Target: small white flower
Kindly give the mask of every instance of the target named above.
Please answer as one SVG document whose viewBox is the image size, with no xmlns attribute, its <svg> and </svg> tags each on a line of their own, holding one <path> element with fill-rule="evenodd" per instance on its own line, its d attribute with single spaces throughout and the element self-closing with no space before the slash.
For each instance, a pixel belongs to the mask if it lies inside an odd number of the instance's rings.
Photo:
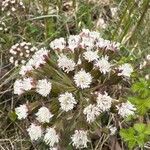
<svg viewBox="0 0 150 150">
<path fill-rule="evenodd" d="M 54 128 L 47 128 L 46 133 L 44 137 L 44 142 L 51 147 L 55 147 L 53 146 L 59 142 L 59 137 L 56 132 Z"/>
<path fill-rule="evenodd" d="M 68 38 L 68 48 L 73 51 L 75 51 L 73 50 L 79 46 L 79 43 L 81 39 L 79 35 L 70 35 Z"/>
<path fill-rule="evenodd" d="M 50 47 L 53 49 L 57 49 L 61 50 L 65 48 L 66 47 L 66 43 L 65 39 L 61 37 L 62 38 L 56 39 L 50 43 Z"/>
<path fill-rule="evenodd" d="M 22 105 L 18 106 L 20 107 L 15 108 L 15 112 L 17 115 L 19 120 L 24 119 L 27 117 L 28 113 L 28 109 L 26 105 L 24 104 Z"/>
<path fill-rule="evenodd" d="M 51 118 L 53 117 L 52 113 L 50 112 L 48 108 L 44 107 L 41 107 L 36 114 L 37 118 L 36 118 L 39 122 L 43 123 L 47 122 L 45 123 L 49 123 Z"/>
<path fill-rule="evenodd" d="M 146 57 L 147 60 L 150 61 L 150 55 L 149 53 Z"/>
<path fill-rule="evenodd" d="M 77 149 L 80 148 L 87 148 L 87 142 L 89 142 L 88 138 L 87 137 L 87 131 L 81 130 L 75 130 L 75 132 L 72 136 L 71 138 L 72 140 L 72 145 L 76 147 Z"/>
<path fill-rule="evenodd" d="M 37 139 L 41 138 L 42 134 L 42 131 L 41 126 L 38 126 L 33 123 L 32 123 L 28 129 L 27 130 L 27 131 L 29 135 L 31 140 L 33 141 L 34 140 L 39 140 Z"/>
<path fill-rule="evenodd" d="M 79 71 L 76 75 L 75 73 L 74 79 L 75 83 L 77 86 L 78 87 L 82 89 L 87 88 L 89 88 L 92 81 L 92 75 L 91 77 L 90 73 L 87 73 L 83 70 Z"/>
<path fill-rule="evenodd" d="M 21 79 L 17 79 L 14 83 L 14 94 L 22 95 L 20 94 L 24 93 L 23 84 L 22 80 Z"/>
<path fill-rule="evenodd" d="M 108 111 L 111 107 L 112 101 L 112 99 L 109 95 L 108 97 L 108 93 L 104 92 L 106 93 L 103 95 L 99 93 L 97 99 L 97 105 L 100 110 L 104 111 Z"/>
<path fill-rule="evenodd" d="M 133 105 L 128 101 L 126 103 L 122 103 L 121 106 L 117 106 L 118 112 L 118 114 L 122 116 L 123 118 L 127 117 L 131 115 L 134 115 L 134 111 L 136 110 L 135 106 Z"/>
<path fill-rule="evenodd" d="M 101 58 L 100 60 L 96 61 L 95 66 L 95 67 L 99 68 L 100 72 L 104 74 L 106 74 L 106 73 L 111 71 L 111 66 L 112 66 L 108 61 L 108 57 L 106 54 L 106 56 Z"/>
<path fill-rule="evenodd" d="M 100 28 L 104 29 L 109 25 L 107 24 L 106 24 L 104 19 L 103 18 L 99 18 L 97 23 Z"/>
<path fill-rule="evenodd" d="M 145 74 L 145 79 L 148 80 L 150 79 L 150 75 L 148 73 L 146 76 Z"/>
<path fill-rule="evenodd" d="M 58 63 L 58 67 L 64 70 L 64 72 L 70 73 L 69 72 L 74 70 L 75 68 L 75 64 L 73 60 L 69 59 L 64 55 L 62 54 L 63 55 L 59 56 Z"/>
<path fill-rule="evenodd" d="M 112 17 L 117 17 L 117 13 L 118 9 L 117 7 L 112 7 L 110 8 L 112 15 Z"/>
<path fill-rule="evenodd" d="M 140 63 L 139 69 L 143 69 L 147 64 L 147 61 L 144 60 L 144 61 Z"/>
<path fill-rule="evenodd" d="M 114 51 L 119 50 L 120 44 L 121 43 L 115 42 L 111 42 L 113 41 L 106 40 L 102 38 L 99 38 L 96 43 L 97 48 L 102 48 L 102 49 Z"/>
<path fill-rule="evenodd" d="M 94 121 L 95 121 L 96 117 L 100 115 L 100 109 L 94 105 L 90 104 L 90 105 L 85 108 L 84 108 L 83 112 L 86 116 L 88 124 L 89 123 L 90 123 Z"/>
<path fill-rule="evenodd" d="M 130 77 L 130 76 L 133 71 L 133 69 L 131 65 L 127 63 L 126 63 L 122 65 L 117 69 L 120 69 L 118 70 L 122 72 L 117 74 L 119 75 L 117 76 L 121 76 Z"/>
<path fill-rule="evenodd" d="M 35 53 L 29 61 L 28 64 L 29 64 L 37 69 L 38 67 L 39 69 L 40 65 L 42 65 L 46 63 L 46 57 L 48 57 L 48 52 L 49 54 L 48 50 L 44 49 L 46 48 L 41 48 L 41 49 L 35 52 Z"/>
<path fill-rule="evenodd" d="M 27 91 L 31 90 L 33 87 L 32 82 L 33 84 L 33 79 L 31 78 L 25 78 L 22 80 L 23 88 L 26 92 Z"/>
<path fill-rule="evenodd" d="M 83 55 L 85 59 L 89 62 L 91 62 L 98 59 L 99 58 L 98 53 L 98 51 L 92 51 L 90 50 L 85 52 L 84 51 Z"/>
<path fill-rule="evenodd" d="M 85 49 L 90 50 L 94 47 L 94 42 L 95 40 L 93 38 L 84 36 L 82 37 L 82 41 L 80 42 L 80 46 Z"/>
<path fill-rule="evenodd" d="M 43 80 L 38 80 L 36 87 L 36 92 L 45 97 L 50 93 L 52 87 L 51 83 L 46 80 L 47 79 L 41 79 Z"/>
<path fill-rule="evenodd" d="M 19 73 L 19 74 L 23 76 L 28 72 L 34 69 L 33 68 L 33 67 L 29 65 L 23 65 L 20 70 Z"/>
<path fill-rule="evenodd" d="M 116 133 L 117 129 L 117 128 L 111 125 L 109 126 L 110 134 L 110 135 L 114 135 Z"/>
<path fill-rule="evenodd" d="M 14 62 L 14 57 L 12 57 L 14 56 L 10 57 L 9 62 L 13 64 Z"/>
<path fill-rule="evenodd" d="M 72 93 L 70 93 L 66 92 L 66 93 L 60 95 L 58 99 L 60 103 L 61 107 L 61 109 L 67 112 L 68 111 L 73 109 L 75 104 L 77 104 L 77 103 Z"/>
</svg>

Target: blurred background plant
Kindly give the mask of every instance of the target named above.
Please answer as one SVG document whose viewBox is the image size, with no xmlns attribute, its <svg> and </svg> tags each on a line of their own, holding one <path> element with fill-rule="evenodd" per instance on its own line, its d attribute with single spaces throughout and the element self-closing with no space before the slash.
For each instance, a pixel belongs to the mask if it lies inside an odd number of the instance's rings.
<svg viewBox="0 0 150 150">
<path fill-rule="evenodd" d="M 18 75 L 18 68 L 13 67 L 9 61 L 10 56 L 9 51 L 12 45 L 26 41 L 31 43 L 37 47 L 47 46 L 54 39 L 61 36 L 66 37 L 72 34 L 77 34 L 83 28 L 99 31 L 104 38 L 122 43 L 126 47 L 122 47 L 121 51 L 122 55 L 121 63 L 132 61 L 137 67 L 137 73 L 136 71 L 132 82 L 133 84 L 131 88 L 131 95 L 129 95 L 129 100 L 137 106 L 140 117 L 134 121 L 125 120 L 121 125 L 122 128 L 126 128 L 127 132 L 131 128 L 135 129 L 134 123 L 142 123 L 146 125 L 150 123 L 150 117 L 149 110 L 150 106 L 149 79 L 149 59 L 147 59 L 150 51 L 150 12 L 149 8 L 150 4 L 149 0 L 133 0 L 129 1 L 125 0 L 85 0 L 81 1 L 73 0 L 64 1 L 58 0 L 31 0 L 13 0 L 13 4 L 8 0 L 4 0 L 0 2 L 0 58 L 1 62 L 0 75 L 1 79 L 0 80 L 0 131 L 0 149 L 42 149 L 42 146 L 40 147 L 29 141 L 25 132 L 24 129 L 25 124 L 16 121 L 12 112 L 16 106 L 26 99 L 28 97 L 22 97 L 21 99 L 17 96 L 13 94 L 13 85 L 14 79 L 16 79 Z M 121 141 L 119 136 L 115 136 L 112 140 L 112 149 L 127 149 L 126 142 Z M 145 144 L 136 141 L 129 145 L 130 148 L 137 147 L 144 147 L 150 149 L 149 143 Z M 108 147 L 108 140 L 104 136 L 103 141 L 104 148 Z M 123 130 L 120 135 L 128 143 L 129 140 L 122 134 Z M 136 131 L 130 132 L 134 134 Z M 146 138 L 140 139 L 144 141 Z M 32 99 L 31 95 L 30 99 Z"/>
</svg>

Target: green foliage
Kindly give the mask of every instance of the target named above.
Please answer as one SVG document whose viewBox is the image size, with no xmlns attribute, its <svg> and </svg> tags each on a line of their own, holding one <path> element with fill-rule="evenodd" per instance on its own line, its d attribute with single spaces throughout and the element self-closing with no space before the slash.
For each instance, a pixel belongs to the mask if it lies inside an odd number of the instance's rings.
<svg viewBox="0 0 150 150">
<path fill-rule="evenodd" d="M 150 96 L 150 91 L 149 86 L 150 88 L 150 82 L 149 81 L 142 78 L 140 80 L 132 85 L 132 91 L 138 93 L 138 94 L 141 98 L 145 98 L 149 96 Z"/>
<path fill-rule="evenodd" d="M 13 111 L 12 113 L 12 111 L 8 113 L 9 120 L 10 119 L 13 123 L 17 118 L 17 116 L 15 112 Z"/>
<path fill-rule="evenodd" d="M 139 81 L 134 83 L 131 88 L 132 92 L 135 93 L 133 96 L 128 98 L 130 102 L 132 102 L 135 106 L 136 104 L 138 114 L 143 115 L 149 111 L 150 107 L 150 91 L 149 86 L 150 88 L 150 83 L 149 81 L 144 79 L 145 78 L 141 78 L 140 80 L 139 78 Z"/>
<path fill-rule="evenodd" d="M 124 141 L 128 143 L 129 150 L 130 149 L 132 149 L 137 146 L 142 147 L 144 146 L 144 143 L 148 141 L 150 137 L 150 125 L 148 125 L 141 123 L 137 123 L 139 124 L 135 124 L 134 126 L 127 129 L 121 129 L 120 134 Z"/>
</svg>

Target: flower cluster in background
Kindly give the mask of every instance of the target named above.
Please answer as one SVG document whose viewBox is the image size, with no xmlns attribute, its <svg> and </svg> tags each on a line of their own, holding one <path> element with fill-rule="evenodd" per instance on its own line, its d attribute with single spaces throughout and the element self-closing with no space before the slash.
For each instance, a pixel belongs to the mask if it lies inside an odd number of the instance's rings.
<svg viewBox="0 0 150 150">
<path fill-rule="evenodd" d="M 17 43 L 11 47 L 9 51 L 12 56 L 10 57 L 9 61 L 16 66 L 20 65 L 21 64 L 25 64 L 28 59 L 28 57 L 29 59 L 36 50 L 37 52 L 37 48 L 33 46 L 32 45 L 32 44 L 28 42 L 29 43 L 25 42 L 20 42 L 22 43 Z"/>
<path fill-rule="evenodd" d="M 118 52 L 120 48 L 120 43 L 115 42 L 103 39 L 98 32 L 92 32 L 87 29 L 83 29 L 79 35 L 71 35 L 66 39 L 61 37 L 52 41 L 50 44 L 51 51 L 44 48 L 38 50 L 33 47 L 31 48 L 29 44 L 17 44 L 11 48 L 10 53 L 21 58 L 25 55 L 25 58 L 33 48 L 35 52 L 27 62 L 23 62 L 19 72 L 20 78 L 15 81 L 14 86 L 14 94 L 17 94 L 21 96 L 25 93 L 30 93 L 33 95 L 37 95 L 35 101 L 42 100 L 43 105 L 45 102 L 46 107 L 38 103 L 36 114 L 34 109 L 30 108 L 30 103 L 21 105 L 15 109 L 18 119 L 23 119 L 27 118 L 29 113 L 34 113 L 33 120 L 36 120 L 26 129 L 32 141 L 35 141 L 40 139 L 51 148 L 57 147 L 61 142 L 61 137 L 65 136 L 64 129 L 69 128 L 71 144 L 78 149 L 88 147 L 88 143 L 92 142 L 88 128 L 95 130 L 99 127 L 95 126 L 98 124 L 102 130 L 105 126 L 108 128 L 110 136 L 114 134 L 117 130 L 113 121 L 107 125 L 103 125 L 100 120 L 103 118 L 108 118 L 112 115 L 122 118 L 125 118 L 129 116 L 134 115 L 136 110 L 135 106 L 125 99 L 123 97 L 122 93 L 127 92 L 125 88 L 133 72 L 134 71 L 132 65 L 128 62 L 122 64 L 119 61 L 120 57 Z M 11 61 L 17 66 L 19 58 L 13 57 Z M 68 122 L 69 125 L 65 126 Z"/>
<path fill-rule="evenodd" d="M 23 4 L 22 0 L 17 1 L 19 0 L 3 0 L 1 5 L 1 9 L 3 12 L 7 12 L 7 15 L 11 15 L 11 13 L 13 13 L 19 10 L 21 10 L 25 9 L 24 2 Z"/>
</svg>

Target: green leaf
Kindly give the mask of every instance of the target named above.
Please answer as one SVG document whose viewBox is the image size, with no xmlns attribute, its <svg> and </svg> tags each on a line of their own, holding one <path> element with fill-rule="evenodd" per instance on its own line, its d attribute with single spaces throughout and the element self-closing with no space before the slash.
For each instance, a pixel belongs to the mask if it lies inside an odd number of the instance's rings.
<svg viewBox="0 0 150 150">
<path fill-rule="evenodd" d="M 127 99 L 136 106 L 138 114 L 143 115 L 149 111 L 150 109 L 150 97 L 146 98 L 147 99 L 142 99 L 138 97 L 131 97 Z"/>
<path fill-rule="evenodd" d="M 18 118 L 17 117 L 16 113 L 11 111 L 11 112 L 8 113 L 9 120 L 10 119 L 12 122 L 16 122 L 14 121 Z"/>
<path fill-rule="evenodd" d="M 137 123 L 139 124 L 135 124 L 134 127 L 134 128 L 137 132 L 142 133 L 145 131 L 146 127 L 146 125 L 142 123 Z"/>
<path fill-rule="evenodd" d="M 150 95 L 150 91 L 149 86 L 150 86 L 147 80 L 146 80 L 142 78 L 141 78 L 139 82 L 134 83 L 132 86 L 132 91 L 134 92 L 138 92 L 138 93 L 141 98 L 145 98 Z"/>
</svg>

